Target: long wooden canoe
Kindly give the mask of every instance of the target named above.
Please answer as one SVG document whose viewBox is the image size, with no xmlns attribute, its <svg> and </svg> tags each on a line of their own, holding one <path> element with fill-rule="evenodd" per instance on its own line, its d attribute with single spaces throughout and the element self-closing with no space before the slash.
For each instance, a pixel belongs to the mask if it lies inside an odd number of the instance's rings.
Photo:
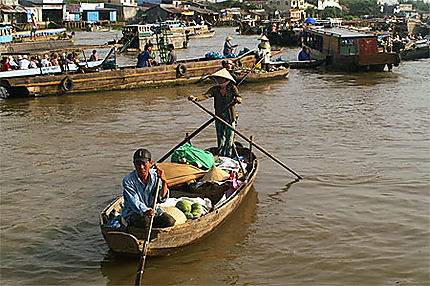
<svg viewBox="0 0 430 286">
<path fill-rule="evenodd" d="M 196 197 L 209 198 L 214 206 L 208 213 L 194 220 L 187 220 L 185 223 L 166 228 L 153 228 L 151 234 L 151 238 L 148 251 L 148 256 L 158 256 L 167 255 L 187 246 L 195 243 L 203 239 L 223 223 L 240 205 L 249 192 L 258 172 L 259 162 L 255 155 L 247 148 L 237 148 L 239 155 L 244 157 L 247 164 L 245 182 L 226 200 L 219 204 L 217 204 L 223 193 L 221 193 L 213 188 L 208 189 L 203 187 L 197 188 L 200 191 L 190 192 L 186 184 L 180 184 L 170 188 L 170 197 Z M 105 226 L 112 212 L 118 212 L 123 201 L 123 196 L 112 201 L 100 214 L 100 225 L 103 236 L 108 246 L 116 253 L 123 255 L 139 255 L 147 235 L 147 230 L 138 228 L 128 227 L 113 228 Z M 210 151 L 214 152 L 216 148 L 211 148 Z"/>
<path fill-rule="evenodd" d="M 107 70 L 103 70 L 87 73 L 73 73 L 57 75 L 44 75 L 29 77 L 22 77 L 4 78 L 0 79 L 0 85 L 6 89 L 10 97 L 21 97 L 76 93 L 82 92 L 106 90 L 139 88 L 153 86 L 160 86 L 191 83 L 195 83 L 199 81 L 204 77 L 217 71 L 222 68 L 223 59 L 208 60 L 204 58 L 179 61 L 175 64 L 141 68 L 129 67 L 122 67 L 118 69 Z M 239 59 L 244 67 L 251 67 L 255 61 L 255 57 L 251 55 Z"/>
</svg>

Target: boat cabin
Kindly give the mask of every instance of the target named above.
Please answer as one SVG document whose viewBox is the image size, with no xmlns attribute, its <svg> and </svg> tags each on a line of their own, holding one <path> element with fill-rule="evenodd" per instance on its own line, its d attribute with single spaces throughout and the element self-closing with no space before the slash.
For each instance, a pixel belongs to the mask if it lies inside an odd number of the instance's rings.
<svg viewBox="0 0 430 286">
<path fill-rule="evenodd" d="M 3 26 L 5 27 L 0 27 L 0 43 L 8 43 L 12 42 L 13 37 L 12 36 L 12 26 Z"/>
<path fill-rule="evenodd" d="M 363 31 L 359 31 L 341 27 L 309 27 L 305 29 L 304 40 L 304 44 L 311 48 L 311 58 L 320 60 L 325 59 L 327 65 L 346 68 L 370 70 L 382 70 L 386 64 L 390 70 L 392 66 L 399 63 L 395 53 L 391 53 L 378 49 L 378 35 Z"/>
</svg>

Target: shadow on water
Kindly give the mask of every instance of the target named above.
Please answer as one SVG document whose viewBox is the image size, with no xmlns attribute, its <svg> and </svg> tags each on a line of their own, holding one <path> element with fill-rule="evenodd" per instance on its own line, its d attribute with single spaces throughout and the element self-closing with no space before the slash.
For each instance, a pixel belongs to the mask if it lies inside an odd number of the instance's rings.
<svg viewBox="0 0 430 286">
<path fill-rule="evenodd" d="M 202 241 L 181 250 L 171 255 L 163 257 L 150 257 L 146 262 L 144 278 L 145 284 L 151 285 L 176 284 L 181 283 L 204 284 L 208 283 L 208 277 L 222 275 L 221 280 L 225 279 L 229 280 L 232 275 L 228 270 L 224 269 L 226 263 L 239 256 L 249 235 L 253 233 L 252 224 L 257 220 L 257 215 L 258 195 L 253 186 L 249 194 L 244 200 L 239 208 L 229 217 L 225 223 Z M 107 285 L 132 285 L 135 280 L 139 259 L 136 257 L 122 257 L 108 250 L 100 264 L 100 269 L 102 274 L 107 280 Z M 196 273 L 195 263 L 199 263 L 199 271 Z"/>
</svg>

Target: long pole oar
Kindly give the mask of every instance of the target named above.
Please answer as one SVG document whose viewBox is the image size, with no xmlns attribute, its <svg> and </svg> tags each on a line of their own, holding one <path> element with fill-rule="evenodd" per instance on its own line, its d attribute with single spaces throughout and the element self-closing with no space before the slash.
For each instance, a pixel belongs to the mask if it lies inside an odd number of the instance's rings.
<svg viewBox="0 0 430 286">
<path fill-rule="evenodd" d="M 251 70 L 246 73 L 242 78 L 237 85 L 237 86 L 241 84 L 252 71 L 256 69 L 255 68 L 259 65 L 257 64 L 260 64 L 264 58 L 263 56 L 258 62 L 254 64 L 254 65 L 251 69 Z"/>
<path fill-rule="evenodd" d="M 142 254 L 136 278 L 135 284 L 136 286 L 140 286 L 142 282 L 147 253 L 148 247 L 150 240 L 150 236 L 151 234 L 154 217 L 152 214 L 148 230 L 147 239 L 146 239 L 142 250 Z M 158 180 L 156 189 L 155 198 L 154 196 L 153 210 L 156 210 L 156 205 L 158 197 L 160 187 L 161 183 L 161 178 L 158 178 Z"/>
<path fill-rule="evenodd" d="M 161 158 L 156 162 L 160 163 L 163 162 L 165 160 L 178 148 L 190 140 L 194 137 L 209 125 L 216 120 L 214 119 L 216 118 L 212 118 L 206 122 L 188 136 L 179 143 L 168 152 Z M 230 109 L 236 102 L 232 102 L 221 112 L 223 113 Z"/>
<path fill-rule="evenodd" d="M 245 140 L 254 146 L 270 158 L 295 175 L 297 178 L 301 179 L 303 178 L 291 169 L 288 166 L 278 159 L 271 154 L 258 144 L 253 141 L 240 131 L 236 129 L 230 124 L 209 110 L 196 101 L 191 101 L 198 106 L 217 120 L 221 122 L 240 136 Z"/>
</svg>

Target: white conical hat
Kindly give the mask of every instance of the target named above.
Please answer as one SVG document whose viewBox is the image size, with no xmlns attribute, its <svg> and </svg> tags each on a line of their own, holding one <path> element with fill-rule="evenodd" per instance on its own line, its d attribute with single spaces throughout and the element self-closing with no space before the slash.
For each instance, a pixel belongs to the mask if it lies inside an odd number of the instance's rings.
<svg viewBox="0 0 430 286">
<path fill-rule="evenodd" d="M 224 68 L 218 71 L 213 74 L 210 75 L 209 78 L 215 77 L 219 77 L 227 79 L 235 83 L 236 83 L 235 79 L 232 76 L 228 71 L 228 70 Z"/>
<path fill-rule="evenodd" d="M 259 40 L 262 41 L 269 41 L 269 39 L 264 35 L 262 35 Z"/>
</svg>

